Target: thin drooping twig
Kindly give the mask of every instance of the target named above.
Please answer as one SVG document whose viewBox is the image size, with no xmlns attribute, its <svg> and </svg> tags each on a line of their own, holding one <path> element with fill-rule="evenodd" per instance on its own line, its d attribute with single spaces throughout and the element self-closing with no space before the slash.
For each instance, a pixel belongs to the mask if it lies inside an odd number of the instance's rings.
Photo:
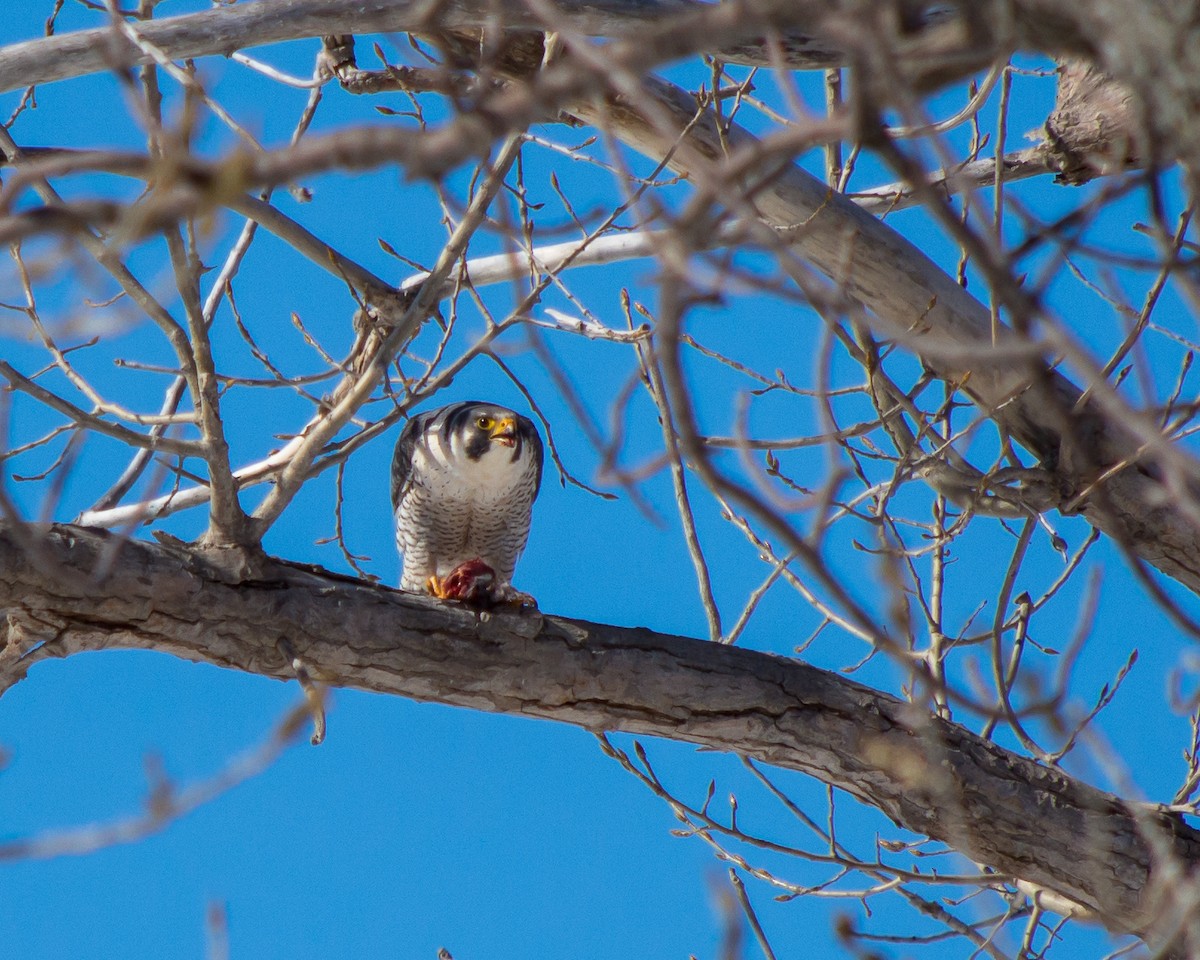
<svg viewBox="0 0 1200 960">
<path fill-rule="evenodd" d="M 271 766 L 287 748 L 297 741 L 311 712 L 308 700 L 288 712 L 277 726 L 262 743 L 234 758 L 217 774 L 205 780 L 179 788 L 164 780 L 155 783 L 143 812 L 112 822 L 90 824 L 72 829 L 54 829 L 37 836 L 0 842 L 0 862 L 27 859 L 48 859 L 66 856 L 83 856 L 114 846 L 137 842 L 153 835 L 237 786 L 256 777 Z"/>
<path fill-rule="evenodd" d="M 204 448 L 195 441 L 181 440 L 163 436 L 153 433 L 143 434 L 85 411 L 39 385 L 19 372 L 6 361 L 0 360 L 0 373 L 13 388 L 25 393 L 76 423 L 98 433 L 110 436 L 134 447 L 171 453 L 183 456 L 201 456 Z"/>
<path fill-rule="evenodd" d="M 723 635 L 720 612 L 714 595 L 708 564 L 697 532 L 693 509 L 687 487 L 686 467 L 676 439 L 676 429 L 671 407 L 663 387 L 654 346 L 652 341 L 636 343 L 639 360 L 653 401 L 656 405 L 664 442 L 668 455 L 672 482 L 685 539 L 695 572 L 701 601 L 708 623 L 710 641 L 719 641 Z"/>
</svg>

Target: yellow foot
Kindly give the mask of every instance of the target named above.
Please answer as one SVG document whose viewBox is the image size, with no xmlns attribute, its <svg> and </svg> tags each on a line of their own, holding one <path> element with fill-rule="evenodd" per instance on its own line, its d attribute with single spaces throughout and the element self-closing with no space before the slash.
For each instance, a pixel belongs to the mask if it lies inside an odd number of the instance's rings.
<svg viewBox="0 0 1200 960">
<path fill-rule="evenodd" d="M 496 577 L 493 568 L 480 558 L 474 558 L 459 565 L 445 577 L 431 576 L 426 583 L 427 590 L 435 597 L 445 600 L 453 600 L 480 606 L 492 605 L 496 601 L 493 593 L 496 583 Z"/>
</svg>

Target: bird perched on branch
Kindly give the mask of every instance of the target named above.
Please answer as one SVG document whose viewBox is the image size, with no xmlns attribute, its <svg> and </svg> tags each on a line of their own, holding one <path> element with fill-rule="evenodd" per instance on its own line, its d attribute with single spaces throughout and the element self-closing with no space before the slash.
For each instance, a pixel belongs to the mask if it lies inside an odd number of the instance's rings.
<svg viewBox="0 0 1200 960">
<path fill-rule="evenodd" d="M 411 417 L 405 426 L 396 445 L 391 471 L 391 494 L 396 524 L 396 543 L 404 558 L 400 589 L 481 605 L 508 603 L 533 605 L 532 598 L 513 589 L 510 582 L 518 559 L 527 542 L 533 502 L 539 490 L 543 460 L 542 440 L 531 420 L 503 407 L 480 401 L 464 401 Z"/>
</svg>

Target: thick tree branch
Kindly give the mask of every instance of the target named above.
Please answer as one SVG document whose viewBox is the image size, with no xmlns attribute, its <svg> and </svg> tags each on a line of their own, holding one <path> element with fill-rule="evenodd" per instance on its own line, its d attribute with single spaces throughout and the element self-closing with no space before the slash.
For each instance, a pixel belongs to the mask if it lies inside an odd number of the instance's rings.
<svg viewBox="0 0 1200 960">
<path fill-rule="evenodd" d="M 1004 325 L 994 330 L 990 311 L 905 237 L 796 165 L 786 162 L 766 183 L 757 180 L 773 149 L 732 123 L 721 129 L 710 111 L 697 120 L 694 98 L 664 80 L 648 79 L 640 102 L 573 102 L 567 109 L 654 159 L 670 156 L 669 167 L 691 179 L 703 194 L 694 206 L 707 216 L 706 202 L 715 207 L 729 206 L 746 221 L 754 212 L 772 228 L 791 231 L 784 242 L 776 231 L 762 242 L 781 246 L 834 281 L 839 291 L 865 307 L 879 334 L 904 344 L 932 371 L 970 395 L 982 409 L 1059 476 L 1072 509 L 1161 571 L 1200 593 L 1200 468 L 1186 452 L 1171 445 L 1157 423 L 1125 406 L 1096 370 L 1086 394 L 1064 377 L 1047 369 L 1038 356 L 1060 352 L 1087 369 L 1087 354 L 1046 324 L 1046 339 L 1020 337 Z M 1001 295 L 1017 313 L 1034 309 L 1011 284 Z M 752 202 L 729 204 L 734 185 L 753 192 Z"/>
<path fill-rule="evenodd" d="M 12 684 L 37 660 L 108 648 L 150 649 L 285 680 L 295 676 L 279 647 L 281 639 L 323 682 L 482 710 L 556 720 L 593 730 L 624 731 L 689 742 L 809 773 L 877 808 L 905 828 L 946 842 L 1002 874 L 1048 888 L 1095 912 L 1110 929 L 1154 937 L 1156 925 L 1190 895 L 1178 872 L 1200 861 L 1200 832 L 1152 806 L 1134 806 L 933 717 L 910 704 L 788 658 L 652 632 L 541 615 L 500 613 L 484 619 L 467 610 L 308 568 L 277 563 L 265 581 L 230 582 L 185 549 L 127 541 L 96 530 L 63 525 L 44 528 L 0 528 L 0 607 L 7 613 L 7 645 L 0 654 L 0 677 Z"/>
<path fill-rule="evenodd" d="M 435 5 L 401 0 L 371 0 L 350 4 L 333 0 L 262 0 L 136 24 L 140 47 L 123 32 L 103 27 L 26 41 L 0 49 L 0 92 L 152 61 L 148 49 L 172 59 L 229 54 L 248 46 L 334 34 L 486 29 L 501 21 L 507 29 L 567 29 L 585 35 L 621 38 L 639 34 L 645 49 L 656 51 L 657 61 L 703 51 L 732 62 L 814 68 L 850 63 L 862 66 L 883 51 L 893 67 L 923 89 L 968 75 L 1016 49 L 1084 58 L 1134 92 L 1149 141 L 1138 150 L 1158 162 L 1180 159 L 1194 167 L 1200 148 L 1187 120 L 1199 95 L 1196 72 L 1185 68 L 1199 32 L 1195 1 L 1149 0 L 1131 22 L 1126 0 L 977 0 L 943 7 L 920 2 L 878 5 L 878 22 L 863 30 L 864 5 L 823 0 L 699 4 L 684 0 L 573 0 L 551 6 L 510 0 L 482 3 L 463 0 Z M 889 51 L 868 48 L 886 37 Z"/>
<path fill-rule="evenodd" d="M 854 28 L 864 12 L 855 4 L 844 10 L 826 0 L 762 0 L 715 4 L 683 0 L 568 0 L 550 5 L 519 0 L 461 0 L 433 5 L 413 0 L 259 0 L 135 24 L 142 49 L 123 33 L 102 27 L 26 41 L 0 49 L 0 92 L 150 62 L 149 47 L 174 60 L 231 53 L 249 47 L 308 37 L 393 32 L 422 32 L 434 27 L 453 30 L 492 29 L 498 22 L 513 30 L 567 29 L 592 37 L 638 37 L 662 59 L 704 50 L 728 62 L 767 66 L 783 63 L 799 68 L 822 68 L 847 63 L 847 45 L 836 41 L 860 35 Z M 919 0 L 900 3 L 904 22 L 896 53 L 911 69 L 944 81 L 986 66 L 996 56 L 992 45 L 964 27 L 962 20 Z"/>
<path fill-rule="evenodd" d="M 146 44 L 175 60 L 212 55 L 227 55 L 242 48 L 301 38 L 341 34 L 419 32 L 435 26 L 447 29 L 485 29 L 501 21 L 508 29 L 544 29 L 551 26 L 533 5 L 511 0 L 497 4 L 459 0 L 434 6 L 414 0 L 366 0 L 351 4 L 338 0 L 260 0 L 136 24 L 137 35 Z M 0 92 L 116 68 L 127 68 L 151 62 L 151 57 L 120 32 L 101 27 L 22 42 L 0 50 Z M 703 20 L 713 8 L 683 0 L 589 0 L 561 4 L 551 9 L 555 22 L 583 33 L 598 36 L 626 36 L 641 29 L 661 27 L 665 18 L 685 14 Z M 827 63 L 831 54 L 827 45 L 812 44 L 819 62 Z M 696 30 L 692 45 L 698 49 L 705 32 Z M 804 5 L 814 13 L 822 5 L 811 0 Z M 751 14 L 755 7 L 742 5 L 744 13 Z"/>
</svg>

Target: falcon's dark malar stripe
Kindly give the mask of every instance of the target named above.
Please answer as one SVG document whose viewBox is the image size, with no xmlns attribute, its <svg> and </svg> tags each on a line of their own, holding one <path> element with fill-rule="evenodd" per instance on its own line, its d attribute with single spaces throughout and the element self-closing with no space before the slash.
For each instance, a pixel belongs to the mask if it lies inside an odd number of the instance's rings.
<svg viewBox="0 0 1200 960">
<path fill-rule="evenodd" d="M 472 409 L 482 404 L 478 401 L 462 401 L 441 410 L 441 422 L 439 430 L 439 434 L 445 449 L 450 449 L 451 438 L 456 434 L 461 434 L 463 425 L 473 419 Z"/>
<path fill-rule="evenodd" d="M 457 434 L 464 438 L 464 450 L 470 460 L 478 461 L 487 450 L 490 443 L 490 437 L 476 427 L 474 420 L 485 411 L 492 409 L 491 405 L 478 401 L 473 400 L 461 402 L 448 409 L 442 428 L 444 441 L 449 448 L 450 438 Z"/>
<path fill-rule="evenodd" d="M 488 450 L 492 441 L 489 435 L 472 424 L 467 428 L 468 433 L 465 439 L 464 449 L 468 459 L 478 462 Z"/>
</svg>

